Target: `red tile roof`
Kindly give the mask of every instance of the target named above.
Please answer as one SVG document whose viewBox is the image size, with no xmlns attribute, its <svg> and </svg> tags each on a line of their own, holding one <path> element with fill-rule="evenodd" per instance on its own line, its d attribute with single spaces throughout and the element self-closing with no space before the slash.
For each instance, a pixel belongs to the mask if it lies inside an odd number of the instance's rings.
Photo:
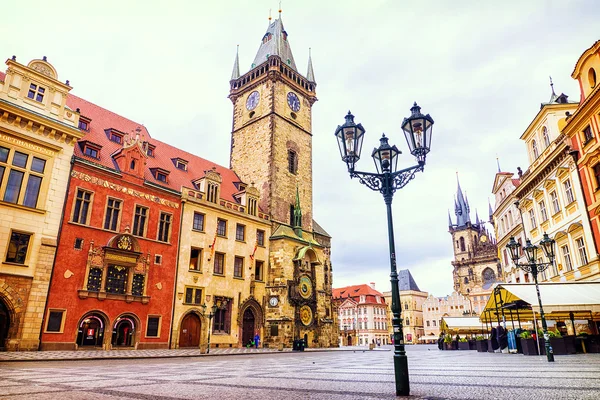
<svg viewBox="0 0 600 400">
<path fill-rule="evenodd" d="M 385 304 L 385 300 L 383 294 L 372 288 L 366 284 L 361 285 L 357 285 L 349 286 L 341 288 L 336 288 L 332 289 L 332 295 L 333 299 L 340 299 L 351 298 L 358 301 L 361 295 L 365 296 L 367 303 L 377 303 L 374 296 L 379 296 L 382 303 L 377 304 Z"/>
<path fill-rule="evenodd" d="M 204 171 L 214 168 L 221 176 L 223 180 L 220 191 L 220 197 L 226 201 L 237 202 L 232 195 L 240 190 L 233 184 L 241 181 L 236 173 L 232 170 L 152 138 L 146 128 L 141 124 L 126 118 L 74 95 L 69 94 L 67 98 L 67 106 L 73 110 L 80 109 L 81 115 L 91 119 L 89 130 L 82 139 L 102 146 L 99 160 L 83 154 L 81 146 L 75 146 L 75 155 L 79 157 L 113 170 L 119 170 L 111 155 L 122 149 L 123 145 L 110 140 L 104 130 L 115 129 L 134 137 L 137 127 L 141 128 L 140 135 L 154 147 L 154 157 L 148 157 L 145 175 L 145 180 L 176 191 L 181 191 L 182 186 L 193 188 L 193 182 L 204 176 Z M 159 168 L 169 171 L 167 183 L 156 180 L 150 169 Z M 171 159 L 178 158 L 188 161 L 187 171 L 177 169 Z M 0 71 L 0 80 L 4 80 L 5 74 Z"/>
</svg>

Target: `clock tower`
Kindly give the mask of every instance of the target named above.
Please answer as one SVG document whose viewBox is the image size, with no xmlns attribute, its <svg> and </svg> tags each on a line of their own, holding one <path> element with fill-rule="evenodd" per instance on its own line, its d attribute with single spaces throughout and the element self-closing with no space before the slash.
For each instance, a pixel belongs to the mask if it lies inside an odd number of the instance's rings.
<svg viewBox="0 0 600 400">
<path fill-rule="evenodd" d="M 293 340 L 304 339 L 307 346 L 327 347 L 337 345 L 338 339 L 337 325 L 334 320 L 336 314 L 331 307 L 331 286 L 330 237 L 313 219 L 312 152 L 312 107 L 316 101 L 316 86 L 310 54 L 306 76 L 298 71 L 291 49 L 288 34 L 280 18 L 269 23 L 249 71 L 240 76 L 239 59 L 237 53 L 230 83 L 230 98 L 233 104 L 233 119 L 231 139 L 230 166 L 244 182 L 253 184 L 260 192 L 259 207 L 271 217 L 272 234 L 269 240 L 269 275 L 265 283 L 267 296 L 263 299 L 256 299 L 264 308 L 265 324 L 262 336 L 264 345 L 271 347 L 291 347 Z"/>
</svg>

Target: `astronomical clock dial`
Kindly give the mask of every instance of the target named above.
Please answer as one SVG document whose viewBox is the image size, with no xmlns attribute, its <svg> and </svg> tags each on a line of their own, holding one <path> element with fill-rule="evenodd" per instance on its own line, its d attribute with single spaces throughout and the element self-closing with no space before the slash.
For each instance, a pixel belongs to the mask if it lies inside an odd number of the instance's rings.
<svg viewBox="0 0 600 400">
<path fill-rule="evenodd" d="M 254 110 L 257 106 L 259 104 L 260 96 L 258 92 L 259 91 L 253 91 L 248 97 L 246 103 L 246 107 L 248 111 Z"/>
<path fill-rule="evenodd" d="M 269 305 L 272 307 L 276 307 L 278 304 L 278 298 L 273 296 L 269 300 Z"/>
<path fill-rule="evenodd" d="M 300 110 L 300 102 L 298 97 L 295 93 L 291 92 L 290 91 L 287 95 L 287 101 L 289 106 L 292 111 L 297 112 Z"/>
<path fill-rule="evenodd" d="M 301 297 L 305 299 L 309 299 L 311 297 L 312 293 L 312 284 L 311 279 L 307 276 L 302 276 L 300 279 L 299 286 L 298 286 Z"/>
<path fill-rule="evenodd" d="M 300 319 L 301 323 L 305 326 L 310 326 L 312 323 L 313 319 L 313 315 L 312 310 L 309 306 L 305 305 L 300 308 Z"/>
</svg>

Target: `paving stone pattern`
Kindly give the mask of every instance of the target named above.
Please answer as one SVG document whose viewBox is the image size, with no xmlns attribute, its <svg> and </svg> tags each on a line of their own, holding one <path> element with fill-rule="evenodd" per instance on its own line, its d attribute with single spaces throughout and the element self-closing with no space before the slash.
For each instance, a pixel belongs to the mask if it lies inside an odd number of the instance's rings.
<svg viewBox="0 0 600 400">
<path fill-rule="evenodd" d="M 166 400 L 185 399 L 285 399 L 289 400 L 302 399 L 395 399 L 392 351 L 365 351 L 357 349 L 353 351 L 268 352 L 219 357 L 179 357 L 142 359 L 20 362 L 0 362 L 0 399 L 139 399 L 143 400 L 156 399 Z M 544 357 L 503 354 L 477 353 L 473 351 L 440 351 L 433 346 L 408 346 L 412 399 L 537 399 L 598 399 L 600 392 L 600 354 L 556 356 L 556 363 L 548 363 Z"/>
</svg>

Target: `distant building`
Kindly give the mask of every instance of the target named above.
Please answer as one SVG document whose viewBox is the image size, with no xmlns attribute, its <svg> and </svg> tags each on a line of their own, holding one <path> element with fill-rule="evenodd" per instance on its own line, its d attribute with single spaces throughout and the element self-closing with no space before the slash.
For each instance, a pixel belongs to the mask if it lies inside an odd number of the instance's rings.
<svg viewBox="0 0 600 400">
<path fill-rule="evenodd" d="M 493 236 L 488 233 L 485 227 L 485 222 L 480 220 L 476 211 L 475 222 L 471 222 L 470 207 L 466 196 L 462 191 L 459 181 L 455 201 L 455 208 L 456 222 L 448 215 L 449 232 L 452 236 L 452 240 L 454 252 L 454 258 L 452 262 L 453 270 L 454 290 L 469 299 L 472 305 L 468 309 L 478 312 L 484 308 L 491 292 L 491 288 L 494 283 L 502 280 L 502 270 L 497 255 L 497 247 Z"/>
<path fill-rule="evenodd" d="M 398 271 L 399 278 L 399 282 L 401 314 L 403 326 L 403 331 L 405 343 L 418 343 L 418 339 L 424 335 L 423 305 L 429 293 L 421 291 L 408 269 Z M 388 307 L 388 322 L 389 330 L 388 334 L 392 337 L 393 332 L 392 328 L 391 295 L 391 291 L 383 293 Z"/>
<path fill-rule="evenodd" d="M 423 304 L 423 316 L 425 325 L 424 327 L 425 335 L 430 336 L 439 336 L 442 317 L 462 317 L 471 310 L 471 304 L 469 298 L 454 291 L 451 295 L 443 297 L 438 297 L 431 295 L 429 295 Z"/>
<path fill-rule="evenodd" d="M 370 283 L 369 285 L 365 284 L 333 289 L 333 296 L 334 300 L 338 305 L 338 311 L 339 329 L 340 333 L 339 342 L 341 346 L 366 345 L 374 343 L 377 344 L 386 344 L 389 342 L 388 327 L 388 308 L 383 294 L 375 290 L 375 283 Z"/>
</svg>

